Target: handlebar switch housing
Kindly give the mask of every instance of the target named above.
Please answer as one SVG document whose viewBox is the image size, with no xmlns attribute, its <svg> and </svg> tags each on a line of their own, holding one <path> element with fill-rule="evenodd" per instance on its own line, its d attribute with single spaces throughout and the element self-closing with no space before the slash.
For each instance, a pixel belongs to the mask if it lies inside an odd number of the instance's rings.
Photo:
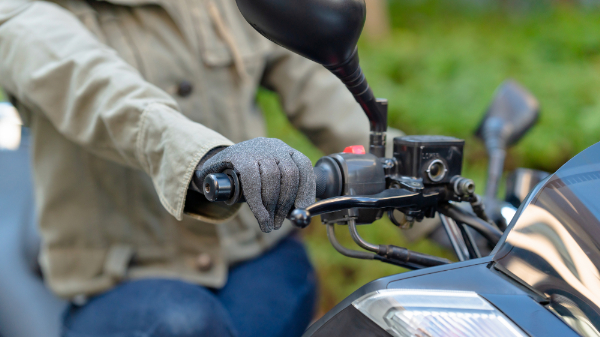
<svg viewBox="0 0 600 337">
<path fill-rule="evenodd" d="M 320 216 L 324 224 L 341 223 L 370 224 L 382 217 L 384 211 L 399 210 L 412 219 L 419 221 L 425 217 L 433 217 L 440 202 L 469 200 L 475 186 L 472 181 L 461 177 L 464 141 L 453 137 L 433 136 L 410 136 L 394 138 L 394 158 L 382 158 L 374 154 L 354 153 L 347 151 L 326 156 L 320 159 L 315 166 L 317 185 L 316 195 L 320 201 L 298 212 L 293 218 L 305 224 L 312 214 Z M 305 219 L 299 216 L 303 211 L 306 215 Z"/>
<path fill-rule="evenodd" d="M 317 163 L 315 170 L 320 169 L 327 170 L 334 179 L 330 179 L 324 191 L 335 191 L 338 195 L 331 195 L 331 193 L 323 193 L 320 198 L 327 198 L 345 195 L 373 195 L 381 192 L 386 189 L 386 181 L 383 161 L 378 157 L 372 154 L 337 153 L 321 158 Z M 324 223 L 331 222 L 337 222 L 341 219 L 355 218 L 357 224 L 369 224 L 382 217 L 383 210 L 375 209 L 359 209 L 358 212 L 348 213 L 351 210 L 343 210 L 322 215 L 322 220 Z M 337 164 L 336 170 L 331 167 L 333 163 Z M 334 182 L 334 186 L 329 185 Z"/>
<path fill-rule="evenodd" d="M 452 137 L 423 135 L 424 136 L 412 136 L 398 137 L 394 138 L 394 157 L 397 162 L 395 169 L 395 175 L 400 176 L 411 177 L 417 179 L 422 178 L 425 185 L 449 184 L 453 176 L 460 176 L 462 168 L 464 140 Z"/>
</svg>

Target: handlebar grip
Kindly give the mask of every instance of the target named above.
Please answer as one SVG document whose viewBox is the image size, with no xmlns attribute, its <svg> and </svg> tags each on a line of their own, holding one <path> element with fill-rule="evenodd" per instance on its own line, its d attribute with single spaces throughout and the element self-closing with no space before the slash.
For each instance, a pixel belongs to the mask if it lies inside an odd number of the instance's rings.
<svg viewBox="0 0 600 337">
<path fill-rule="evenodd" d="M 316 197 L 319 198 L 326 192 L 328 179 L 328 172 L 324 169 L 321 167 L 315 167 L 314 170 L 315 177 L 316 183 Z"/>
<path fill-rule="evenodd" d="M 232 204 L 243 201 L 243 189 L 237 173 L 235 170 L 226 170 L 225 172 L 209 174 L 204 179 L 202 190 L 207 200 L 211 202 L 225 202 L 228 204 Z M 314 168 L 314 170 L 316 181 L 316 196 L 319 197 L 325 192 L 327 185 L 327 171 L 319 168 Z"/>
</svg>

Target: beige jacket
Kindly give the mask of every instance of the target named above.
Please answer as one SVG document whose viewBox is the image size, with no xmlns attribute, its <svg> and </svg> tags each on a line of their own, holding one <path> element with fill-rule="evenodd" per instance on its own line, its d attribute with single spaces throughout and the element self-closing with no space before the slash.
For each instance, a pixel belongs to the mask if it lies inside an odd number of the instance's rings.
<svg viewBox="0 0 600 337">
<path fill-rule="evenodd" d="M 289 228 L 268 234 L 261 233 L 252 214 L 245 207 L 236 215 L 237 208 L 204 207 L 195 215 L 185 215 L 184 208 L 187 188 L 194 168 L 206 152 L 213 148 L 265 135 L 264 121 L 255 104 L 256 91 L 260 84 L 278 92 L 289 120 L 326 153 L 337 152 L 347 145 L 368 143 L 368 126 L 366 118 L 341 82 L 321 67 L 273 44 L 254 31 L 241 16 L 233 0 L 113 0 L 109 1 L 57 0 L 53 1 L 1 0 L 0 5 L 0 84 L 12 98 L 33 135 L 32 149 L 37 210 L 43 241 L 40 261 L 49 286 L 60 296 L 67 298 L 101 292 L 126 279 L 153 277 L 179 278 L 211 287 L 222 287 L 226 281 L 228 265 L 257 256 L 289 232 Z"/>
</svg>

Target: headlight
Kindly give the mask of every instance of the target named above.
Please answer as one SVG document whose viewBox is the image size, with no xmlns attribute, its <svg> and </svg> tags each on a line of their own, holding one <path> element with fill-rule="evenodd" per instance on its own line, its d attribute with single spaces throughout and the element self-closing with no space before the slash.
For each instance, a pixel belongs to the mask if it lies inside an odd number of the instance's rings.
<svg viewBox="0 0 600 337">
<path fill-rule="evenodd" d="M 431 337 L 454 336 L 458 337 L 485 336 L 527 336 L 523 331 L 485 300 L 473 292 L 450 291 L 410 290 L 382 290 L 365 295 L 353 302 L 354 306 L 365 315 L 394 337 Z"/>
</svg>

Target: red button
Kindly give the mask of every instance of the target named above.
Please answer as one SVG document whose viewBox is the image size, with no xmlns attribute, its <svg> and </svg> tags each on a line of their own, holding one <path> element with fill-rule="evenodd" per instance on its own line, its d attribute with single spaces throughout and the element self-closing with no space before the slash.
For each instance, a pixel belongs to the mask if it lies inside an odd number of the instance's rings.
<svg viewBox="0 0 600 337">
<path fill-rule="evenodd" d="M 343 153 L 360 154 L 366 154 L 366 152 L 364 146 L 360 145 L 352 145 L 354 146 L 349 146 L 344 149 Z"/>
</svg>

